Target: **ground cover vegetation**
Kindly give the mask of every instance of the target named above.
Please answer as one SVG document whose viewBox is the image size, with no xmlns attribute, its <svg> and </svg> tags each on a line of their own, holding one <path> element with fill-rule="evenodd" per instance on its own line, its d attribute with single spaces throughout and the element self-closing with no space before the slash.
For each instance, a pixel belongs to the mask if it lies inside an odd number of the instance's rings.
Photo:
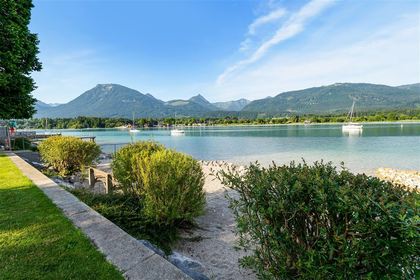
<svg viewBox="0 0 420 280">
<path fill-rule="evenodd" d="M 70 221 L 65 218 L 61 212 L 29 179 L 25 177 L 7 157 L 0 154 L 0 258 L 1 262 L 0 269 L 0 279 L 92 279 L 92 274 L 97 279 L 124 279 L 121 275 L 90 242 L 82 232 L 74 227 Z"/>
<path fill-rule="evenodd" d="M 273 165 L 267 168 L 261 167 L 258 163 L 250 165 L 242 175 L 235 170 L 223 172 L 218 175 L 226 185 L 238 192 L 239 197 L 230 197 L 231 207 L 235 215 L 240 239 L 240 246 L 252 252 L 250 256 L 244 257 L 241 261 L 242 265 L 255 269 L 260 279 L 415 279 L 419 263 L 419 215 L 418 211 L 419 193 L 410 191 L 401 186 L 396 186 L 375 177 L 369 177 L 363 174 L 354 175 L 345 169 L 339 171 L 330 163 L 318 162 L 311 166 L 305 163 L 280 166 Z"/>
<path fill-rule="evenodd" d="M 128 145 L 120 149 L 114 156 L 112 164 L 113 175 L 119 184 L 116 192 L 109 194 L 95 194 L 85 190 L 76 190 L 72 192 L 91 207 L 115 223 L 135 237 L 141 239 L 145 239 L 160 247 L 168 254 L 171 250 L 171 245 L 178 237 L 178 229 L 183 228 L 190 228 L 194 226 L 194 218 L 202 214 L 204 210 L 205 198 L 203 189 L 204 177 L 200 164 L 190 156 L 171 150 L 167 149 L 162 145 L 154 142 L 146 141 Z"/>
<path fill-rule="evenodd" d="M 313 123 L 340 123 L 348 121 L 347 115 L 343 114 L 315 115 L 298 115 L 292 114 L 277 116 L 271 116 L 264 114 L 255 114 L 255 116 L 227 116 L 215 118 L 163 118 L 159 119 L 147 118 L 136 119 L 135 124 L 139 127 L 149 127 L 181 125 L 191 126 L 196 125 L 250 125 L 302 123 L 306 121 Z M 45 129 L 71 129 L 94 128 L 114 128 L 132 124 L 132 120 L 124 118 L 109 118 L 87 117 L 78 117 L 76 118 L 22 119 L 17 121 L 18 128 Z M 383 122 L 420 120 L 420 109 L 408 109 L 404 110 L 364 112 L 355 117 L 352 121 L 361 122 Z"/>
</svg>

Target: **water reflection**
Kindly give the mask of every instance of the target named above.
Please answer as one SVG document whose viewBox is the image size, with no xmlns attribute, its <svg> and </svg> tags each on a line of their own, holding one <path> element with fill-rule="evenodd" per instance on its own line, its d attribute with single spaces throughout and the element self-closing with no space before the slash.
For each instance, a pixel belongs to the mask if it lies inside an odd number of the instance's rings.
<svg viewBox="0 0 420 280">
<path fill-rule="evenodd" d="M 354 129 L 352 130 L 342 130 L 342 134 L 346 136 L 362 136 L 363 130 L 364 129 Z"/>
<path fill-rule="evenodd" d="M 408 169 L 420 169 L 420 123 L 393 123 L 387 124 L 372 123 L 363 125 L 363 130 L 344 133 L 341 124 L 319 125 L 315 124 L 306 126 L 302 125 L 224 127 L 217 127 L 183 128 L 186 132 L 185 137 L 171 137 L 169 129 L 143 129 L 135 134 L 130 134 L 128 130 L 106 129 L 76 130 L 54 130 L 64 135 L 87 136 L 96 136 L 97 143 L 102 145 L 103 149 L 109 152 L 119 149 L 124 143 L 129 143 L 141 140 L 155 140 L 169 147 L 189 154 L 198 159 L 211 160 L 228 160 L 244 164 L 257 160 L 268 165 L 273 160 L 279 163 L 287 163 L 292 160 L 299 160 L 303 157 L 309 161 L 324 159 L 338 163 L 344 161 L 349 168 L 357 171 L 385 167 Z"/>
</svg>

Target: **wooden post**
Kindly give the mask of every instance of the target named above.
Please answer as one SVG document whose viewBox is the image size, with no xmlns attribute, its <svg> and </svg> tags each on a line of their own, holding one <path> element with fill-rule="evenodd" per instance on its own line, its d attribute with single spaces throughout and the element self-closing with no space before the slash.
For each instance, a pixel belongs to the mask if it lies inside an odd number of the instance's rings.
<svg viewBox="0 0 420 280">
<path fill-rule="evenodd" d="M 95 177 L 94 170 L 93 168 L 89 168 L 88 173 L 89 186 L 92 188 L 94 187 L 95 183 Z"/>
<path fill-rule="evenodd" d="M 105 185 L 106 193 L 112 193 L 113 189 L 112 191 L 113 186 L 112 182 L 112 178 L 111 174 L 107 174 L 106 177 Z"/>
</svg>

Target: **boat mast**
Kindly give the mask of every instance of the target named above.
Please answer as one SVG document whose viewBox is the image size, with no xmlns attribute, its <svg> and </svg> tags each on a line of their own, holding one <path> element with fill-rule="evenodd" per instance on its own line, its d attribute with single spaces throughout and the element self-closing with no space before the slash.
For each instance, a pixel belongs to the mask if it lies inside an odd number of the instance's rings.
<svg viewBox="0 0 420 280">
<path fill-rule="evenodd" d="M 354 112 L 355 100 L 353 100 L 353 103 L 350 111 L 348 115 L 350 120 L 350 122 L 352 122 L 353 114 Z"/>
</svg>

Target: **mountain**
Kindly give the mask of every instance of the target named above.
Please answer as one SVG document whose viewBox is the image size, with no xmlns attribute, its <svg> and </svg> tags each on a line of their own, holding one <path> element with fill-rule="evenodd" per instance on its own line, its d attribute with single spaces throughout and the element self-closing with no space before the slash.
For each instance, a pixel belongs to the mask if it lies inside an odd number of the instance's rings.
<svg viewBox="0 0 420 280">
<path fill-rule="evenodd" d="M 43 102 L 39 100 L 37 100 L 35 104 L 35 108 L 37 111 L 52 107 L 51 105 Z"/>
<path fill-rule="evenodd" d="M 48 108 L 55 107 L 61 105 L 60 103 L 45 103 L 39 100 L 37 100 L 35 104 L 35 108 L 37 111 L 42 110 L 44 110 Z"/>
<path fill-rule="evenodd" d="M 233 101 L 221 102 L 219 102 L 214 103 L 212 104 L 221 110 L 228 111 L 240 111 L 247 105 L 252 101 L 250 101 L 248 100 L 243 98 L 241 99 Z"/>
<path fill-rule="evenodd" d="M 194 96 L 187 100 L 177 99 L 169 101 L 165 103 L 167 105 L 166 110 L 166 114 L 179 117 L 182 116 L 200 116 L 206 112 L 215 111 L 220 110 L 212 104 L 201 95 Z"/>
<path fill-rule="evenodd" d="M 242 109 L 242 111 L 255 112 L 261 112 L 271 114 L 311 114 L 340 113 L 347 112 L 352 104 L 352 99 L 356 100 L 356 109 L 359 111 L 369 111 L 387 109 L 410 108 L 420 107 L 420 91 L 382 85 L 362 83 L 337 83 L 332 85 L 317 87 L 294 91 L 285 92 L 271 98 L 267 98 L 253 101 Z"/>
<path fill-rule="evenodd" d="M 133 89 L 117 84 L 99 84 L 68 103 L 59 105 L 54 107 L 39 101 L 36 106 L 37 112 L 34 117 L 38 118 L 49 117 L 53 118 L 64 117 L 88 116 L 105 117 L 122 117 L 131 118 L 134 111 L 136 118 L 149 117 L 157 118 L 166 117 L 202 116 L 205 112 L 218 111 L 217 107 L 213 105 L 202 96 L 198 95 L 193 97 L 188 100 L 173 100 L 165 102 L 156 98 L 150 94 L 143 94 Z"/>
<path fill-rule="evenodd" d="M 352 104 L 352 99 L 356 100 L 356 111 L 368 111 L 394 109 L 420 108 L 420 84 L 405 85 L 397 87 L 382 85 L 362 83 L 337 83 L 332 85 L 317 87 L 294 91 L 285 92 L 273 97 L 257 100 L 251 102 L 245 99 L 233 101 L 211 103 L 199 94 L 186 100 L 178 99 L 165 102 L 156 98 L 150 94 L 143 94 L 133 89 L 117 84 L 100 84 L 82 94 L 68 103 L 55 106 L 37 100 L 36 106 L 37 112 L 34 117 L 39 118 L 47 117 L 51 118 L 85 116 L 108 117 L 120 117 L 131 118 L 134 111 L 136 118 L 191 117 L 218 117 L 231 116 L 252 118 L 262 113 L 271 116 L 294 114 L 322 114 L 347 112 Z"/>
<path fill-rule="evenodd" d="M 131 118 L 133 111 L 136 117 L 161 117 L 165 116 L 165 106 L 164 102 L 154 98 L 150 95 L 146 95 L 132 89 L 116 84 L 99 84 L 68 103 L 48 108 L 42 108 L 36 113 L 35 117 L 53 117 L 51 118 L 64 117 L 91 116 L 102 117 L 126 117 Z"/>
<path fill-rule="evenodd" d="M 208 110 L 215 111 L 219 110 L 219 108 L 215 106 L 215 105 L 211 103 L 207 100 L 200 94 L 197 95 L 192 97 L 188 100 L 194 103 L 198 104 L 208 109 Z"/>
<path fill-rule="evenodd" d="M 398 86 L 398 88 L 405 89 L 413 91 L 420 92 L 420 83 L 414 83 L 416 84 L 411 84 Z"/>
</svg>

